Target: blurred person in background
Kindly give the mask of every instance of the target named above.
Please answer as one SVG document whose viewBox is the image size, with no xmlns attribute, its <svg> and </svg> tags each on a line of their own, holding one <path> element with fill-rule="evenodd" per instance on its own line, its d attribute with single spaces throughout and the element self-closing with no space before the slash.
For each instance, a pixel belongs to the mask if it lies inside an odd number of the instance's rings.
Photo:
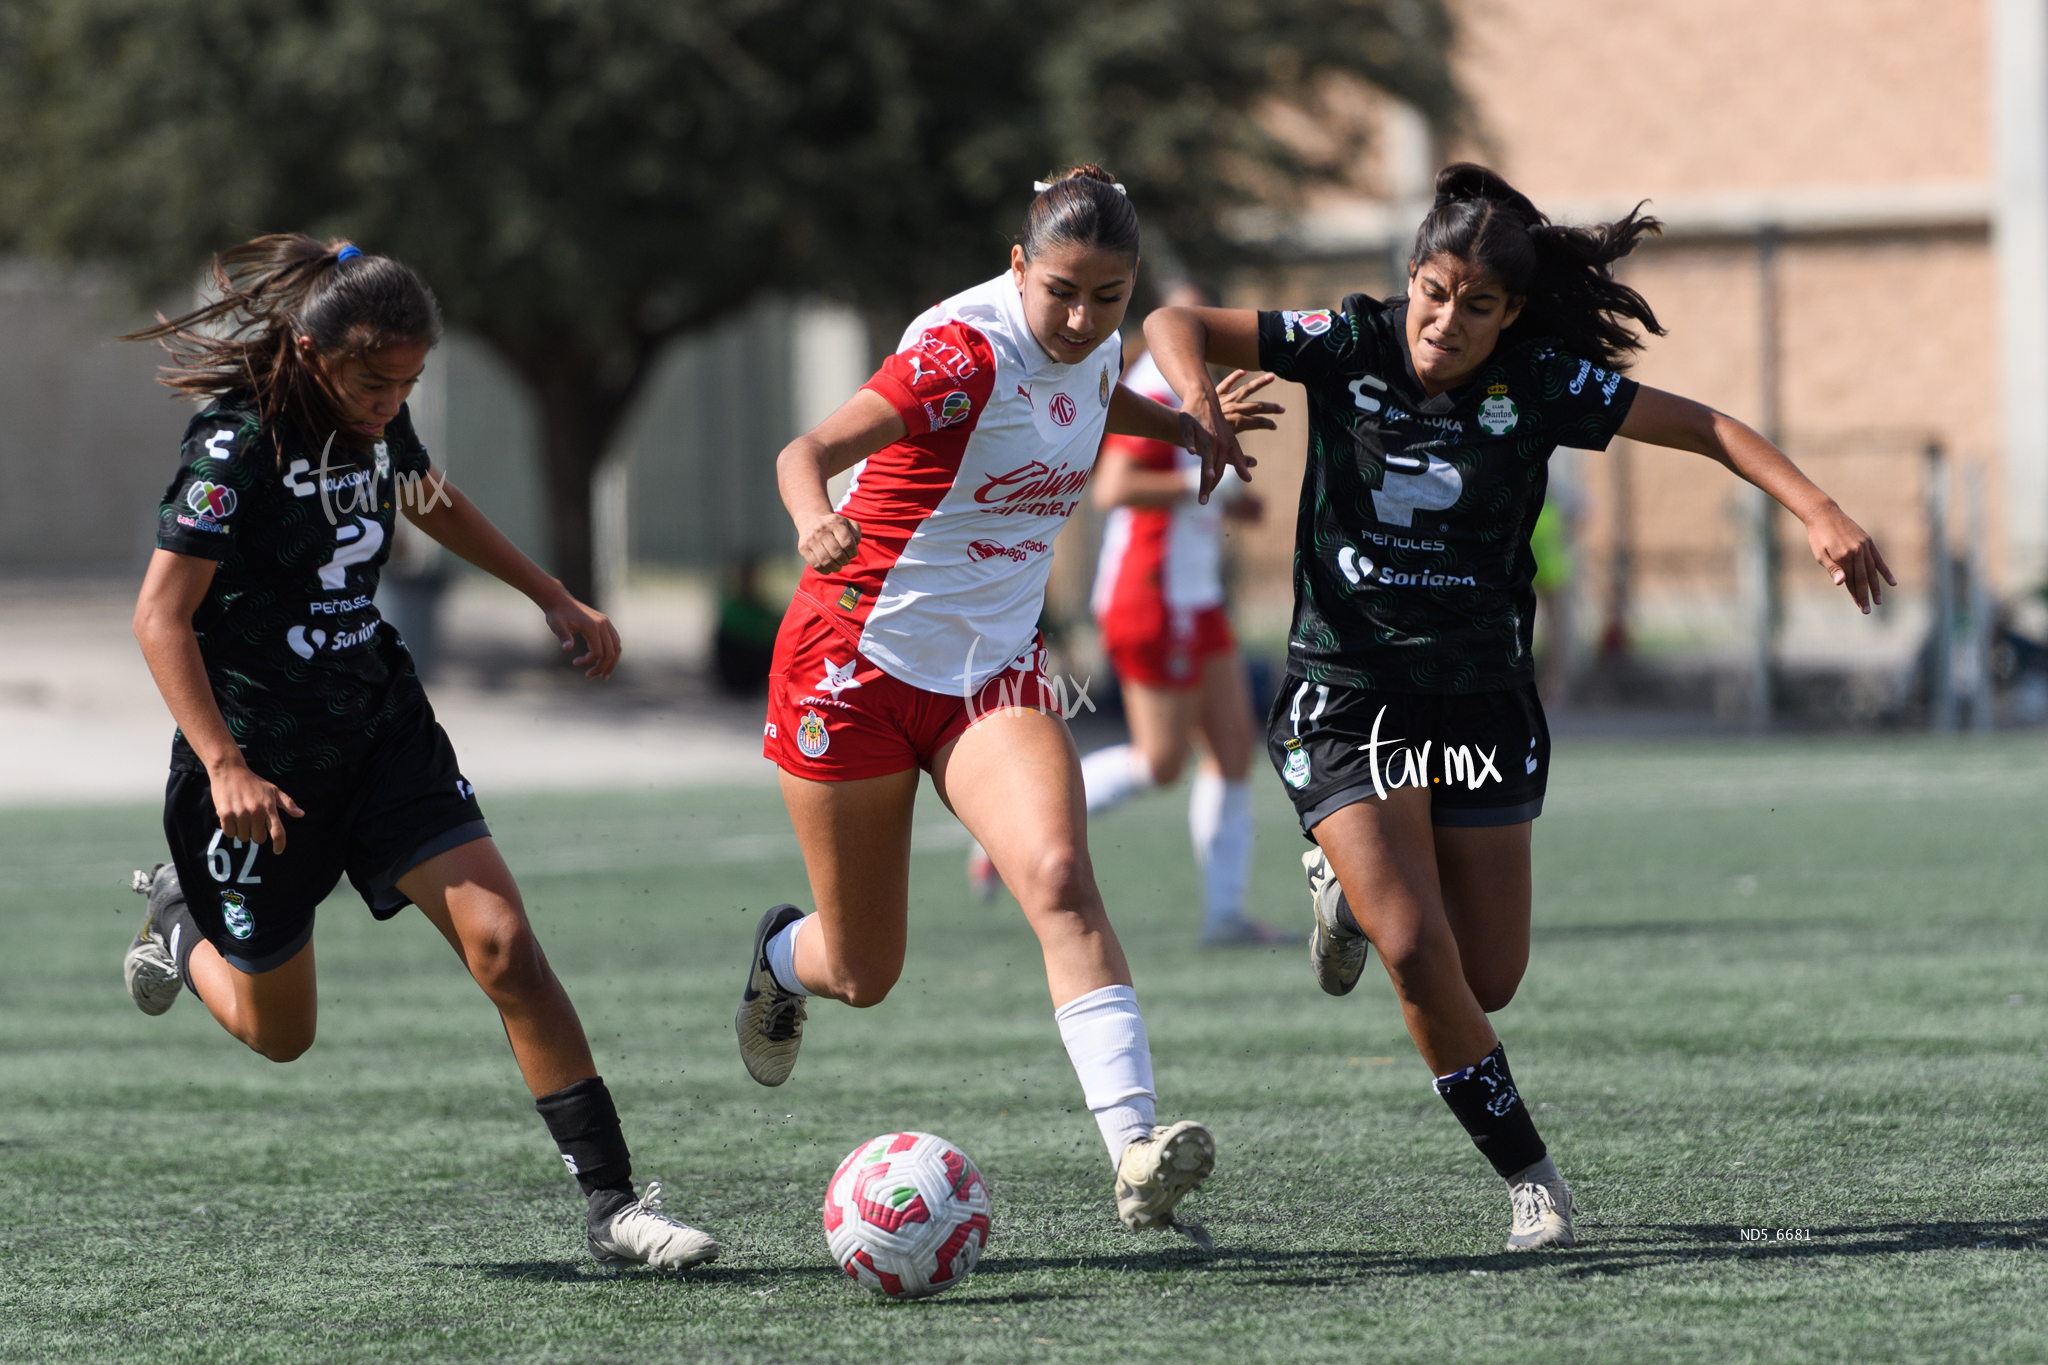
<svg viewBox="0 0 2048 1365">
<path fill-rule="evenodd" d="M 718 619 L 714 635 L 714 671 L 723 690 L 736 697 L 757 694 L 767 680 L 782 613 L 769 603 L 760 586 L 758 561 L 750 554 L 735 561 L 724 576 L 718 606 Z"/>
<path fill-rule="evenodd" d="M 1411 254 L 1406 297 L 1388 303 L 1353 294 L 1334 309 L 1273 311 L 1161 308 L 1146 323 L 1159 368 L 1212 439 L 1204 494 L 1229 460 L 1248 473 L 1206 366 L 1269 370 L 1308 389 L 1309 452 L 1299 505 L 1289 671 L 1268 719 L 1268 749 L 1315 849 L 1304 855 L 1314 910 L 1310 965 L 1326 993 L 1349 993 L 1375 944 L 1437 1091 L 1508 1188 L 1513 1250 L 1571 1244 L 1573 1195 L 1536 1130 L 1488 1016 L 1510 1002 L 1528 965 L 1532 822 L 1541 810 L 1551 750 L 1530 654 L 1536 563 L 1530 549 L 1555 448 L 1604 449 L 1614 436 L 1706 455 L 1769 493 L 1804 522 L 1815 559 L 1866 613 L 1892 578 L 1872 539 L 1774 446 L 1742 423 L 1690 400 L 1636 384 L 1621 373 L 1640 341 L 1628 322 L 1662 333 L 1647 300 L 1613 278 L 1612 266 L 1658 223 L 1637 213 L 1594 227 L 1558 227 L 1496 173 L 1466 163 L 1443 169 Z"/>
<path fill-rule="evenodd" d="M 1120 687 L 1131 740 L 1086 754 L 1082 766 L 1090 815 L 1180 778 L 1191 740 L 1202 747 L 1188 807 L 1189 832 L 1204 885 L 1203 945 L 1281 945 L 1299 937 L 1259 923 L 1244 911 L 1256 840 L 1249 779 L 1255 725 L 1245 668 L 1225 608 L 1222 565 L 1225 520 L 1255 522 L 1263 504 L 1229 471 L 1219 499 L 1198 500 L 1202 461 L 1182 445 L 1113 434 L 1105 440 L 1094 478 L 1094 504 L 1107 513 L 1091 606 Z M 1176 409 L 1180 403 L 1147 352 L 1127 369 L 1123 382 L 1134 391 Z M 1193 307 L 1214 303 L 1202 288 L 1184 282 L 1167 291 L 1164 304 Z M 1270 374 L 1243 384 L 1241 373 L 1220 382 L 1218 391 L 1246 397 L 1273 382 Z M 1245 419 L 1240 429 L 1275 429 L 1271 415 Z"/>
<path fill-rule="evenodd" d="M 587 678 L 609 678 L 622 650 L 613 624 L 541 571 L 433 468 L 405 404 L 443 327 L 436 298 L 408 267 L 345 242 L 278 234 L 246 242 L 215 259 L 212 303 L 128 338 L 160 341 L 173 359 L 162 382 L 207 404 L 189 423 L 135 614 L 135 636 L 177 727 L 163 819 L 172 860 L 134 878 L 149 908 L 123 964 L 130 996 L 145 1015 L 160 1016 L 189 988 L 226 1031 L 269 1060 L 293 1062 L 313 1045 L 317 1019 L 314 912 L 345 874 L 378 921 L 416 903 L 497 1008 L 515 1059 L 569 1171 L 586 1195 L 586 1242 L 597 1259 L 681 1268 L 716 1258 L 714 1239 L 661 1213 L 660 1181 L 637 1196 L 619 1118 L 572 1003 L 540 948 L 515 885 L 399 635 L 372 604 L 400 511 L 427 536 L 530 597 L 566 651 L 582 637 Z"/>
<path fill-rule="evenodd" d="M 1577 489 L 1561 478 L 1553 467 L 1551 485 L 1530 535 L 1530 549 L 1536 563 L 1532 583 L 1537 603 L 1535 619 L 1542 633 L 1535 645 L 1538 692 L 1553 707 L 1568 701 L 1575 621 L 1573 590 L 1576 567 Z"/>
</svg>

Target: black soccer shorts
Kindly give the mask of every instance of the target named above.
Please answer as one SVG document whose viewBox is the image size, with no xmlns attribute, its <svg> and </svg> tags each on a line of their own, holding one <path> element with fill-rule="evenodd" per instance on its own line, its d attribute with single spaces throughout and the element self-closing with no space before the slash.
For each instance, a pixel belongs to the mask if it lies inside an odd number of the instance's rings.
<svg viewBox="0 0 2048 1365">
<path fill-rule="evenodd" d="M 1334 811 L 1363 800 L 1382 800 L 1399 787 L 1428 787 L 1434 825 L 1482 827 L 1525 823 L 1541 814 L 1550 758 L 1550 736 L 1534 684 L 1506 691 L 1456 695 L 1399 693 L 1315 683 L 1290 672 L 1276 696 L 1268 721 L 1268 754 L 1286 785 L 1306 836 Z"/>
<path fill-rule="evenodd" d="M 163 826 L 191 913 L 206 937 L 230 964 L 249 974 L 267 972 L 289 961 L 311 938 L 316 908 L 345 873 L 377 919 L 389 919 L 410 902 L 394 883 L 428 858 L 490 834 L 471 785 L 462 777 L 452 745 L 423 697 L 393 717 L 386 731 L 348 768 L 271 778 L 306 812 L 302 819 L 285 814 L 286 846 L 283 854 L 222 835 L 205 771 L 171 771 Z"/>
</svg>

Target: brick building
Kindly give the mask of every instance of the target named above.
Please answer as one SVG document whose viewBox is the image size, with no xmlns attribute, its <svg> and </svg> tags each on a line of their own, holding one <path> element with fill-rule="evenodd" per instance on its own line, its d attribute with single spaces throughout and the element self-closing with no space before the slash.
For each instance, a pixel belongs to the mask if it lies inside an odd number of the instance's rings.
<svg viewBox="0 0 2048 1365">
<path fill-rule="evenodd" d="M 1777 515 L 1778 659 L 1787 666 L 1838 666 L 1902 680 L 1928 631 L 1930 446 L 1943 452 L 1953 553 L 1982 564 L 1987 581 L 2037 635 L 2043 623 L 2026 599 L 2048 571 L 2048 159 L 2048 29 L 2041 0 L 1656 0 L 1459 0 L 1458 69 L 1474 112 L 1470 127 L 1442 135 L 1386 101 L 1354 98 L 1352 114 L 1371 123 L 1377 144 L 1354 195 L 1325 197 L 1277 232 L 1287 266 L 1236 282 L 1235 304 L 1325 306 L 1348 291 L 1388 292 L 1422 213 L 1435 166 L 1460 157 L 1492 164 L 1559 221 L 1602 221 L 1645 197 L 1668 230 L 1624 265 L 1623 276 L 1649 298 L 1670 334 L 1649 340 L 1634 376 L 1721 408 L 1768 432 L 1876 535 L 1903 583 L 1881 614 L 1860 618 L 1812 563 L 1795 520 Z M 1622 594 L 1627 629 L 1644 655 L 1702 660 L 1740 678 L 1767 608 L 1754 505 L 1727 471 L 1694 456 L 1619 442 L 1606 454 L 1563 452 L 1554 465 L 1560 492 L 1577 507 L 1576 643 L 1589 652 Z M 1274 509 L 1262 527 L 1237 533 L 1238 604 L 1246 636 L 1273 649 L 1284 636 L 1293 503 L 1305 432 L 1295 421 L 1254 445 Z"/>
</svg>

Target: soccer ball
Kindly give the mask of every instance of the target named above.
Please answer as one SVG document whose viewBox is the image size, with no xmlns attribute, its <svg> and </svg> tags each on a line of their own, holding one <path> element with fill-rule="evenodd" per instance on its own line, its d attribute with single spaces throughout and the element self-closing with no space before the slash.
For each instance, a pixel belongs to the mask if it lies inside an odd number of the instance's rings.
<svg viewBox="0 0 2048 1365">
<path fill-rule="evenodd" d="M 850 1278 L 892 1299 L 932 1295 L 960 1282 L 973 1270 L 986 1243 L 990 1225 L 990 1201 L 981 1175 L 964 1153 L 943 1139 L 925 1132 L 888 1133 L 861 1144 L 839 1166 L 827 1189 L 822 1217 L 830 1251 Z"/>
</svg>

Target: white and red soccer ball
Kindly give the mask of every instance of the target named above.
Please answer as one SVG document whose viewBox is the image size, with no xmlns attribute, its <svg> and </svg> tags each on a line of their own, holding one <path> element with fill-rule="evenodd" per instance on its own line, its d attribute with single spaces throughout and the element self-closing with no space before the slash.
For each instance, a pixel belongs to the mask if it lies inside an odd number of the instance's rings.
<svg viewBox="0 0 2048 1365">
<path fill-rule="evenodd" d="M 892 1299 L 932 1295 L 961 1282 L 975 1267 L 989 1234 L 990 1202 L 982 1176 L 965 1154 L 944 1139 L 923 1132 L 887 1133 L 860 1145 L 840 1164 L 826 1191 L 822 1219 L 831 1253 L 851 1279 Z"/>
</svg>

